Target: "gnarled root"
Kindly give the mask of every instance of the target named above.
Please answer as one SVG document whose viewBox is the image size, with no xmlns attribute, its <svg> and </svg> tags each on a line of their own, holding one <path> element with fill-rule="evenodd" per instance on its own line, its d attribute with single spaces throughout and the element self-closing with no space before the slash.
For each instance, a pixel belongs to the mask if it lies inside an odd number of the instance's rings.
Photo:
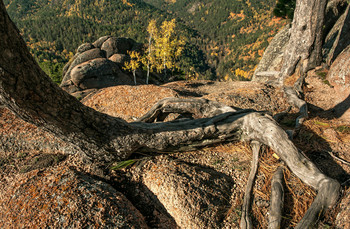
<svg viewBox="0 0 350 229">
<path fill-rule="evenodd" d="M 296 228 L 307 228 L 313 225 L 324 210 L 332 206 L 336 202 L 339 193 L 340 185 L 337 181 L 328 177 L 324 174 L 307 158 L 301 153 L 298 150 L 290 140 L 284 130 L 275 122 L 271 116 L 252 111 L 242 110 L 236 112 L 231 108 L 215 102 L 212 104 L 206 100 L 197 100 L 193 99 L 189 100 L 181 99 L 165 99 L 156 105 L 152 110 L 151 114 L 145 115 L 152 118 L 141 118 L 140 120 L 155 121 L 158 115 L 165 112 L 192 113 L 194 110 L 207 118 L 163 125 L 157 127 L 166 133 L 168 128 L 175 133 L 176 131 L 175 126 L 186 124 L 188 127 L 193 126 L 201 126 L 210 130 L 203 140 L 203 133 L 196 144 L 203 147 L 207 143 L 213 143 L 208 139 L 219 139 L 221 141 L 237 139 L 249 141 L 255 141 L 268 146 L 283 160 L 293 173 L 305 183 L 311 186 L 318 191 L 318 193 L 314 202 Z M 196 137 L 192 132 L 186 134 L 192 136 Z M 307 114 L 306 110 L 302 110 L 305 116 Z M 200 109 L 202 104 L 206 109 Z M 248 214 L 245 210 L 243 214 Z M 194 101 L 195 106 L 191 105 Z M 227 109 L 228 113 L 224 113 Z M 218 115 L 213 117 L 210 115 Z M 192 138 L 191 142 L 195 142 Z M 249 220 L 244 221 L 249 223 Z"/>
<path fill-rule="evenodd" d="M 218 102 L 212 101 L 205 99 L 190 99 L 174 98 L 165 98 L 159 101 L 154 105 L 152 107 L 147 113 L 136 121 L 141 122 L 151 123 L 157 121 L 162 121 L 171 113 L 185 114 L 190 115 L 195 118 L 199 118 L 212 117 L 223 113 L 230 112 L 235 112 L 236 110 L 228 106 Z"/>
<path fill-rule="evenodd" d="M 299 109 L 299 111 L 300 115 L 298 116 L 296 120 L 296 124 L 295 128 L 297 129 L 301 126 L 303 122 L 308 116 L 308 111 L 307 104 L 304 100 L 300 99 L 295 89 L 291 87 L 285 87 L 284 90 L 284 92 L 287 98 L 289 104 Z"/>
</svg>

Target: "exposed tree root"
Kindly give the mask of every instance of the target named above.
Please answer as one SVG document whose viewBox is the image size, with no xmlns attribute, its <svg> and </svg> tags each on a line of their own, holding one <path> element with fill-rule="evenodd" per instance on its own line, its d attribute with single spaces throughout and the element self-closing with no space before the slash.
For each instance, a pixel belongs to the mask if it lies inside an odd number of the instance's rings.
<svg viewBox="0 0 350 229">
<path fill-rule="evenodd" d="M 250 173 L 248 179 L 244 197 L 242 208 L 242 214 L 241 218 L 240 227 L 242 229 L 251 229 L 253 228 L 253 224 L 249 213 L 250 212 L 251 202 L 252 189 L 253 189 L 255 178 L 257 171 L 258 167 L 258 163 L 259 153 L 261 145 L 259 142 L 253 141 L 251 143 L 253 154 L 253 156 L 251 164 L 252 165 Z"/>
<path fill-rule="evenodd" d="M 337 200 L 339 193 L 340 185 L 337 181 L 326 176 L 306 157 L 301 153 L 298 150 L 290 140 L 284 131 L 270 116 L 256 112 L 241 110 L 243 111 L 223 113 L 216 116 L 182 122 L 164 123 L 159 123 L 163 131 L 169 128 L 175 130 L 169 126 L 178 125 L 185 125 L 180 128 L 183 129 L 186 124 L 203 128 L 203 131 L 207 133 L 206 128 L 210 128 L 210 138 L 221 139 L 222 141 L 235 139 L 239 139 L 247 141 L 255 141 L 268 146 L 275 151 L 278 156 L 283 160 L 293 173 L 297 175 L 303 182 L 311 186 L 317 190 L 318 194 L 314 202 L 296 228 L 307 228 L 313 225 L 324 210 L 332 206 Z M 191 104 L 195 100 L 188 100 L 193 101 L 187 103 L 182 99 L 175 103 L 175 111 L 181 113 L 185 113 L 191 110 Z M 166 100 L 175 101 L 172 99 L 165 99 L 160 104 L 166 104 L 166 112 L 171 113 L 171 105 L 167 104 Z M 158 108 L 152 109 L 152 114 L 157 113 L 162 115 L 163 106 L 157 105 Z M 204 100 L 200 100 L 195 103 L 197 108 L 199 103 L 209 104 Z M 245 217 L 244 223 L 249 229 L 249 221 Z M 211 110 L 210 114 L 217 114 L 211 109 L 206 109 L 203 110 Z M 201 139 L 201 145 L 205 145 L 205 140 Z M 243 214 L 248 214 L 245 206 Z M 151 120 L 157 120 L 154 115 Z M 191 146 L 199 146 L 198 142 L 197 144 Z M 201 111 L 201 109 L 196 109 L 196 111 Z"/>
<path fill-rule="evenodd" d="M 283 208 L 284 196 L 284 190 L 282 182 L 283 182 L 283 169 L 282 167 L 278 167 L 272 179 L 271 184 L 271 189 L 270 208 L 268 220 L 269 220 L 268 227 L 268 229 L 277 229 L 281 228 L 282 212 Z"/>
<path fill-rule="evenodd" d="M 289 104 L 299 109 L 300 116 L 298 116 L 296 120 L 296 124 L 295 128 L 297 129 L 301 126 L 303 122 L 308 116 L 308 111 L 307 104 L 304 100 L 300 99 L 296 91 L 293 87 L 285 87 L 284 90 L 284 92 L 287 98 Z"/>
<path fill-rule="evenodd" d="M 144 122 L 151 123 L 156 121 L 158 122 L 162 121 L 171 113 L 176 113 L 181 114 L 185 116 L 188 115 L 192 118 L 201 118 L 212 117 L 223 113 L 230 112 L 234 112 L 238 111 L 233 108 L 218 102 L 212 101 L 205 99 L 192 99 L 170 98 L 166 98 L 161 100 L 154 105 L 152 107 L 147 113 L 136 121 L 139 122 Z"/>
</svg>

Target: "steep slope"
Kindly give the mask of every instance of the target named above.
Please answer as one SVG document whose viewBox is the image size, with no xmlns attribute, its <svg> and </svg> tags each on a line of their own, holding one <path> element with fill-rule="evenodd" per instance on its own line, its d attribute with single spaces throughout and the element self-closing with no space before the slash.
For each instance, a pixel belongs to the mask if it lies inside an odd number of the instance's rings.
<svg viewBox="0 0 350 229">
<path fill-rule="evenodd" d="M 223 0 L 207 0 L 201 1 L 179 0 L 146 0 L 144 1 L 166 11 L 176 14 L 182 21 L 202 35 L 202 40 L 198 40 L 198 43 L 206 53 L 211 66 L 216 69 L 217 75 L 221 78 L 249 79 L 256 64 L 257 64 L 269 42 L 276 33 L 286 22 L 272 17 L 272 12 L 275 5 L 276 1 L 272 0 L 265 1 L 251 0 L 237 0 L 233 1 Z"/>
</svg>

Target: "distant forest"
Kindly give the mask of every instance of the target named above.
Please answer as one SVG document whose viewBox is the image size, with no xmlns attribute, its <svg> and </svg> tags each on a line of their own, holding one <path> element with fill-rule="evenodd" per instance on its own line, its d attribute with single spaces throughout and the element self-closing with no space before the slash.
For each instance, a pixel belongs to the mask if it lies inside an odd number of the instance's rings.
<svg viewBox="0 0 350 229">
<path fill-rule="evenodd" d="M 64 65 L 74 54 L 76 47 L 85 42 L 92 42 L 104 35 L 110 35 L 120 37 L 129 37 L 141 43 L 147 43 L 147 26 L 152 18 L 160 22 L 176 18 L 177 33 L 186 38 L 186 44 L 180 62 L 179 74 L 188 79 L 249 80 L 256 66 L 269 42 L 278 31 L 287 23 L 288 19 L 274 17 L 273 12 L 277 1 L 273 0 L 262 1 L 256 0 L 205 0 L 199 1 L 185 0 L 58 0 L 3 0 L 11 17 L 19 28 L 31 51 L 43 69 L 58 83 L 61 79 L 62 69 Z"/>
</svg>

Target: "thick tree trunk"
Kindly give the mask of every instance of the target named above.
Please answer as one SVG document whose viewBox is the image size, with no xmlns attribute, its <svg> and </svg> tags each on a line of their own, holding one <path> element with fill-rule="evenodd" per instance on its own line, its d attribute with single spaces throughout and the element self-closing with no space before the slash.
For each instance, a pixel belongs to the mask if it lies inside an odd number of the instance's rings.
<svg viewBox="0 0 350 229">
<path fill-rule="evenodd" d="M 272 148 L 287 165 L 301 180 L 319 191 L 315 201 L 298 227 L 306 228 L 314 222 L 322 211 L 335 203 L 339 192 L 339 183 L 323 174 L 314 164 L 298 151 L 287 135 L 270 116 L 248 110 L 241 110 L 237 111 L 224 105 L 206 100 L 180 100 L 168 99 L 160 101 L 142 120 L 151 122 L 164 119 L 164 115 L 173 111 L 184 114 L 191 114 L 201 118 L 193 120 L 187 120 L 162 123 L 148 123 L 142 122 L 128 123 L 123 120 L 99 113 L 83 105 L 73 97 L 63 91 L 49 79 L 36 63 L 28 51 L 17 29 L 8 16 L 4 5 L 1 0 L 0 10 L 0 100 L 11 110 L 23 119 L 47 130 L 53 133 L 64 140 L 81 148 L 86 155 L 98 161 L 123 160 L 128 158 L 133 151 L 174 151 L 195 149 L 199 147 L 219 142 L 234 140 L 256 141 Z"/>
<path fill-rule="evenodd" d="M 302 74 L 320 64 L 322 60 L 322 34 L 323 28 L 325 7 L 328 0 L 297 0 L 291 30 L 290 32 L 291 36 L 283 57 L 284 58 L 281 72 L 280 83 L 282 84 L 284 79 L 294 73 L 297 67 L 301 69 L 298 71 Z"/>
<path fill-rule="evenodd" d="M 290 38 L 283 55 L 283 62 L 279 77 L 279 82 L 280 86 L 284 87 L 284 91 L 289 103 L 300 110 L 300 115 L 296 122 L 296 128 L 300 127 L 304 119 L 308 117 L 306 102 L 300 99 L 297 91 L 301 92 L 300 88 L 302 84 L 307 71 L 321 64 L 322 60 L 322 51 L 323 33 L 324 17 L 327 0 L 297 0 L 294 17 L 290 31 Z"/>
</svg>

